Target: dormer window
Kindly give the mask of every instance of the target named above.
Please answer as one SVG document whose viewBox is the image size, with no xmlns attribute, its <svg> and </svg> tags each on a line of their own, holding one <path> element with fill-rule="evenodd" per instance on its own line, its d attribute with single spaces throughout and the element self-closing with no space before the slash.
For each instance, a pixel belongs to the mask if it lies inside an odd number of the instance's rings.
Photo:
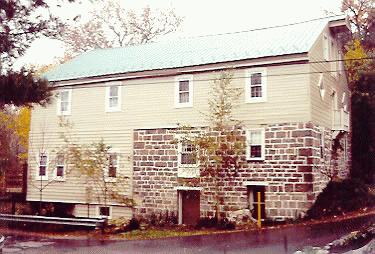
<svg viewBox="0 0 375 254">
<path fill-rule="evenodd" d="M 245 98 L 247 103 L 265 102 L 267 100 L 267 96 L 266 75 L 266 70 L 264 69 L 253 69 L 249 71 L 248 70 L 247 75 L 245 91 Z"/>
<path fill-rule="evenodd" d="M 111 112 L 120 111 L 121 109 L 121 87 L 119 83 L 117 81 L 116 83 L 112 83 L 108 86 L 106 88 L 106 112 Z"/>
<path fill-rule="evenodd" d="M 187 107 L 192 107 L 193 103 L 193 81 L 192 76 L 182 76 L 176 78 L 175 89 L 175 106 L 176 108 Z"/>
</svg>

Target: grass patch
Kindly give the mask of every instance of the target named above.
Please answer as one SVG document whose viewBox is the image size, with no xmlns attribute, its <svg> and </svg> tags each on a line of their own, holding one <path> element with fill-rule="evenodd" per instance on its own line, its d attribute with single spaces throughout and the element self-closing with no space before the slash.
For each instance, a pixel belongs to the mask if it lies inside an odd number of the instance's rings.
<svg viewBox="0 0 375 254">
<path fill-rule="evenodd" d="M 125 239 L 134 240 L 157 239 L 163 238 L 178 237 L 190 236 L 199 235 L 204 235 L 216 233 L 231 232 L 227 230 L 194 230 L 188 229 L 184 230 L 180 229 L 148 229 L 146 230 L 135 230 L 118 234 L 117 236 Z"/>
</svg>

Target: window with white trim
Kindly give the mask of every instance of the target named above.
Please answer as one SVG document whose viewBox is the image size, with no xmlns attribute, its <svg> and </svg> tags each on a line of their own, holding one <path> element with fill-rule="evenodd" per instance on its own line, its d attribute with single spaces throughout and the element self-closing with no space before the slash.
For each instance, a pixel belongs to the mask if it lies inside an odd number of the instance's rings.
<svg viewBox="0 0 375 254">
<path fill-rule="evenodd" d="M 110 219 L 112 214 L 112 207 L 108 206 L 99 206 L 98 209 L 98 214 L 100 218 L 106 218 Z"/>
<path fill-rule="evenodd" d="M 48 157 L 47 153 L 40 153 L 39 157 L 38 166 L 37 178 L 40 180 L 47 180 L 48 178 L 48 171 L 47 173 L 48 167 Z"/>
<path fill-rule="evenodd" d="M 175 89 L 175 106 L 176 108 L 185 107 L 192 107 L 193 103 L 193 80 L 192 76 L 182 76 L 176 78 Z"/>
<path fill-rule="evenodd" d="M 194 178 L 199 176 L 200 174 L 195 146 L 190 142 L 186 141 L 183 141 L 178 144 L 178 177 L 187 178 Z"/>
<path fill-rule="evenodd" d="M 56 159 L 56 172 L 55 170 L 56 175 L 56 179 L 63 180 L 65 177 L 65 159 L 63 154 L 57 154 Z"/>
<path fill-rule="evenodd" d="M 266 71 L 265 69 L 252 69 L 254 70 L 249 70 L 247 73 L 248 78 L 246 80 L 245 94 L 245 98 L 247 103 L 258 102 L 264 102 L 267 100 Z"/>
<path fill-rule="evenodd" d="M 183 166 L 187 166 L 191 165 L 196 166 L 197 164 L 197 160 L 195 152 L 195 148 L 193 144 L 187 142 L 183 142 L 181 145 L 180 158 L 180 165 Z"/>
<path fill-rule="evenodd" d="M 109 161 L 108 166 L 108 170 L 107 177 L 110 178 L 115 178 L 117 177 L 118 169 L 118 157 L 117 153 L 110 153 L 108 159 Z"/>
<path fill-rule="evenodd" d="M 265 130 L 263 129 L 249 129 L 251 130 L 247 130 L 246 135 L 247 143 L 246 150 L 246 154 L 247 160 L 264 160 L 265 158 Z"/>
<path fill-rule="evenodd" d="M 65 89 L 58 92 L 57 109 L 57 114 L 60 115 L 70 115 L 71 113 L 71 104 L 72 90 L 70 89 Z"/>
<path fill-rule="evenodd" d="M 106 87 L 106 112 L 111 112 L 120 111 L 121 107 L 121 86 L 117 83 L 113 83 Z"/>
</svg>

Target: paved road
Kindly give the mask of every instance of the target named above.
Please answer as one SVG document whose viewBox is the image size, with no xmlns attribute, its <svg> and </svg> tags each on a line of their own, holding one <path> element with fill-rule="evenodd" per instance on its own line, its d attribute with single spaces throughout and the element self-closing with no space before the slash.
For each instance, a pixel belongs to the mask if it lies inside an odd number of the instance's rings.
<svg viewBox="0 0 375 254">
<path fill-rule="evenodd" d="M 60 254 L 77 253 L 81 254 L 88 253 L 96 254 L 139 253 L 149 254 L 170 253 L 199 253 L 203 254 L 220 253 L 262 253 L 270 254 L 275 253 L 279 254 L 288 253 L 292 253 L 297 250 L 301 250 L 305 246 L 322 246 L 350 232 L 358 229 L 363 225 L 371 222 L 375 222 L 375 216 L 365 217 L 343 222 L 317 225 L 304 227 L 300 226 L 281 229 L 276 229 L 264 230 L 256 232 L 244 232 L 202 236 L 197 236 L 174 238 L 159 240 L 125 241 L 73 240 L 57 240 L 26 237 L 9 237 L 5 247 L 2 253 L 13 253 L 17 254 L 24 253 L 36 253 L 40 254 L 47 253 Z"/>
</svg>

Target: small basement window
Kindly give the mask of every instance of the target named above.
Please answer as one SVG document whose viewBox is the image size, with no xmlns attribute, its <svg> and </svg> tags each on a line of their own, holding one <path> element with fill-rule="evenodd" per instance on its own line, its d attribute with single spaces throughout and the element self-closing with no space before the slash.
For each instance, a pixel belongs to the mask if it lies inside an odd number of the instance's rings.
<svg viewBox="0 0 375 254">
<path fill-rule="evenodd" d="M 99 217 L 106 218 L 111 218 L 111 211 L 112 213 L 111 209 L 112 210 L 110 206 L 100 206 L 99 209 Z"/>
</svg>

